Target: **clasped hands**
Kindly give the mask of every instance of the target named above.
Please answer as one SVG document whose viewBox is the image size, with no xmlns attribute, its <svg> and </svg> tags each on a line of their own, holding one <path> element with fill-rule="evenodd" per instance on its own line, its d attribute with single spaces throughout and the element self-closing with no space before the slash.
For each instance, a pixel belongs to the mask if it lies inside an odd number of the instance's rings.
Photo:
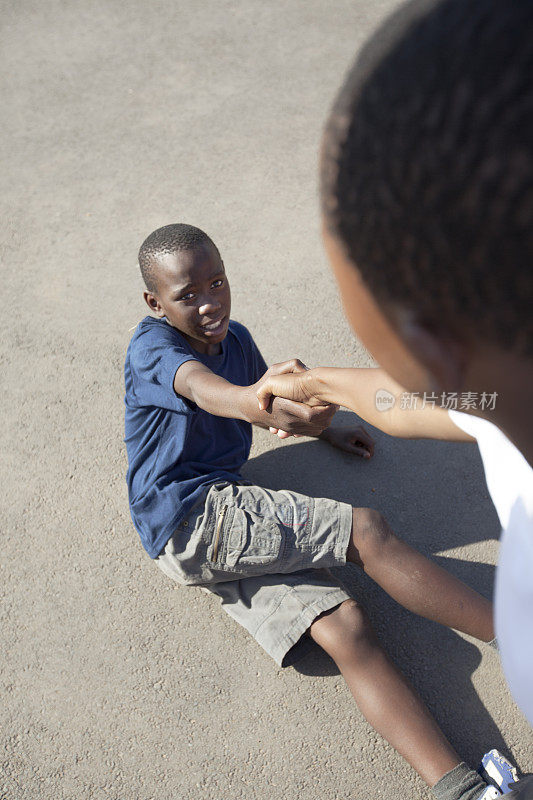
<svg viewBox="0 0 533 800">
<path fill-rule="evenodd" d="M 343 451 L 369 459 L 374 453 L 374 440 L 361 425 L 337 426 L 329 426 L 339 406 L 331 403 L 326 403 L 320 398 L 311 373 L 305 365 L 296 358 L 271 366 L 255 386 L 260 411 L 272 413 L 272 420 L 274 424 L 269 427 L 270 432 L 282 439 L 294 436 L 306 435 L 321 438 Z"/>
</svg>

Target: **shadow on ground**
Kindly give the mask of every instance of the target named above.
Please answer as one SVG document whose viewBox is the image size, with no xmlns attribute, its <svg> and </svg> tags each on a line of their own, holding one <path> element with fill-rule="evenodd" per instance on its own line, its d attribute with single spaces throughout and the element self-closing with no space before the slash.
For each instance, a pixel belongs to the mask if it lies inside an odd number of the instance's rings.
<svg viewBox="0 0 533 800">
<path fill-rule="evenodd" d="M 314 496 L 324 496 L 359 506 L 373 507 L 381 511 L 395 530 L 411 544 L 487 597 L 491 597 L 495 570 L 491 564 L 435 554 L 470 545 L 479 549 L 479 543 L 497 538 L 499 533 L 498 521 L 486 489 L 482 467 L 476 445 L 427 441 L 396 440 L 367 426 L 376 440 L 376 453 L 370 462 L 336 451 L 324 442 L 292 440 L 249 461 L 243 472 L 247 480 L 274 489 L 289 489 Z M 490 745 L 506 752 L 507 744 L 482 703 L 472 683 L 471 676 L 480 664 L 483 652 L 496 659 L 496 653 L 484 645 L 477 646 L 451 631 L 406 612 L 352 564 L 332 570 L 353 596 L 365 606 L 384 645 L 401 670 L 408 676 L 464 758 L 473 760 Z M 318 646 L 312 643 L 304 657 L 293 665 L 301 674 L 315 676 L 338 675 L 337 667 Z M 339 417 L 343 423 L 357 420 L 353 415 L 340 412 Z"/>
</svg>

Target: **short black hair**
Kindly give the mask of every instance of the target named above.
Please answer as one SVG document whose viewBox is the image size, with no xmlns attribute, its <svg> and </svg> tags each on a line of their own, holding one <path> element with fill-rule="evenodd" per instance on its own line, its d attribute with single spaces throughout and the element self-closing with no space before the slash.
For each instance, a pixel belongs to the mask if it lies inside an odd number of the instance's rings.
<svg viewBox="0 0 533 800">
<path fill-rule="evenodd" d="M 206 244 L 211 244 L 218 253 L 218 248 L 207 234 L 197 227 L 183 223 L 176 223 L 161 227 L 152 232 L 144 241 L 139 250 L 138 259 L 141 273 L 148 292 L 157 293 L 157 277 L 158 259 L 160 255 L 190 250 Z"/>
<path fill-rule="evenodd" d="M 533 352 L 533 0 L 414 0 L 400 9 L 377 31 L 349 72 L 334 105 L 323 141 L 321 196 L 326 227 L 337 236 L 378 302 L 397 302 L 437 332 L 485 341 L 530 357 Z"/>
</svg>

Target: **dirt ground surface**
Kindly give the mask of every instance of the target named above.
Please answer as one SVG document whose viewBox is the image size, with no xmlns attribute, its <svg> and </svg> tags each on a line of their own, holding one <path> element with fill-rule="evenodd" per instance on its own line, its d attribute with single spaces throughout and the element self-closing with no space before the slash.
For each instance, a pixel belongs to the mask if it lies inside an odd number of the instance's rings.
<svg viewBox="0 0 533 800">
<path fill-rule="evenodd" d="M 239 0 L 36 2 L 22 0 L 2 5 L 2 275 L 5 313 L 0 322 L 3 405 L 2 435 L 1 668 L 1 800 L 198 800 L 331 800 L 428 798 L 422 782 L 362 719 L 333 663 L 317 647 L 294 667 L 281 670 L 209 595 L 172 585 L 143 552 L 128 513 L 123 436 L 123 360 L 132 329 L 145 314 L 135 253 L 146 234 L 161 225 L 180 220 L 203 227 L 219 246 L 232 283 L 234 317 L 249 326 L 269 363 L 297 355 L 311 365 L 367 365 L 373 363 L 345 324 L 320 242 L 317 200 L 317 153 L 323 121 L 342 75 L 366 36 L 396 4 L 391 0 L 319 2 Z M 325 443 L 302 439 L 284 443 L 259 430 L 245 476 L 254 481 L 379 508 L 401 535 L 487 595 L 492 592 L 499 526 L 486 490 L 476 445 L 399 441 L 376 432 L 378 448 L 371 464 L 333 451 Z M 510 751 L 523 769 L 533 769 L 531 732 L 506 689 L 496 651 L 406 613 L 352 567 L 338 573 L 366 607 L 391 655 L 410 677 L 463 757 L 473 764 L 491 746 Z"/>
</svg>

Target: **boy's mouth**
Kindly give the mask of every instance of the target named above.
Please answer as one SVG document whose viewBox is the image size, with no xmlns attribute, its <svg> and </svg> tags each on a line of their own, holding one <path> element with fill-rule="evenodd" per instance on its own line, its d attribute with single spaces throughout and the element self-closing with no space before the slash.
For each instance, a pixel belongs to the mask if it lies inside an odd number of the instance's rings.
<svg viewBox="0 0 533 800">
<path fill-rule="evenodd" d="M 206 334 L 211 336 L 216 335 L 222 332 L 225 326 L 226 320 L 226 316 L 224 316 L 219 318 L 219 319 L 201 326 L 202 331 Z"/>
</svg>

